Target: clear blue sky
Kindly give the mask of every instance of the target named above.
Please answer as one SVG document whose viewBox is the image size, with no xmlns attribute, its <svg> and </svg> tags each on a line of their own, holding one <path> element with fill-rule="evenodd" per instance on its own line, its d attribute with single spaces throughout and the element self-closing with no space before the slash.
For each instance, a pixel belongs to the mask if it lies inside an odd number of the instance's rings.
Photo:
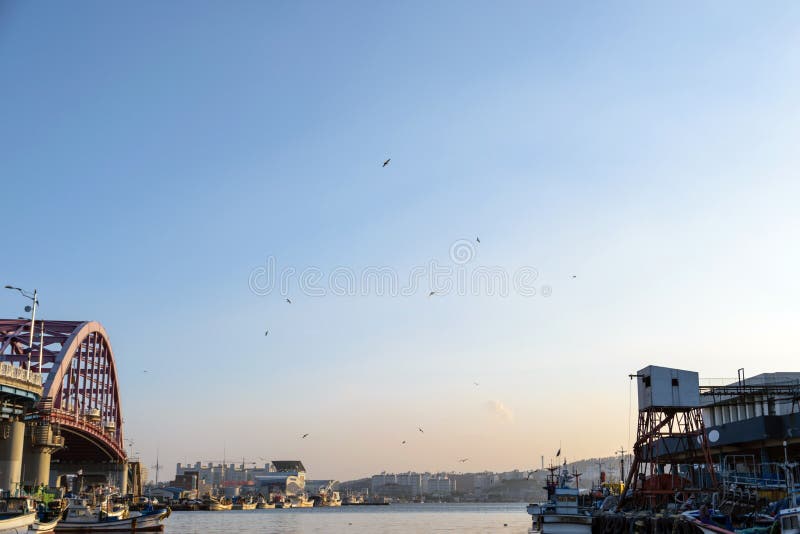
<svg viewBox="0 0 800 534">
<path fill-rule="evenodd" d="M 39 289 L 45 319 L 98 319 L 109 331 L 120 369 L 126 432 L 148 463 L 176 461 L 240 457 L 301 458 L 315 477 L 351 478 L 383 470 L 463 469 L 457 458 L 470 457 L 470 470 L 531 467 L 561 446 L 570 457 L 606 456 L 628 440 L 629 373 L 652 363 L 693 369 L 708 377 L 796 369 L 800 216 L 798 167 L 800 5 L 793 2 L 628 2 L 362 2 L 172 2 L 0 2 L 0 172 L 5 240 L 0 282 Z M 248 288 L 252 272 L 272 257 L 280 268 L 362 271 L 371 266 L 391 267 L 404 280 L 416 265 L 449 264 L 449 248 L 459 239 L 473 240 L 474 257 L 467 267 L 537 268 L 537 296 L 434 295 L 425 284 L 409 296 L 310 296 L 297 289 L 261 295 Z M 0 297 L 0 316 L 16 317 L 25 302 L 10 292 Z"/>
</svg>

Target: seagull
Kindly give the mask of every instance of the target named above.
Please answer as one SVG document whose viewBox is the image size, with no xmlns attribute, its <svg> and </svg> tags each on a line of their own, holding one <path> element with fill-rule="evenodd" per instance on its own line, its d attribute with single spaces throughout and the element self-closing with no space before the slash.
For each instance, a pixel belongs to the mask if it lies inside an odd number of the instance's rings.
<svg viewBox="0 0 800 534">
<path fill-rule="evenodd" d="M 308 435 L 309 437 L 309 433 L 306 433 L 302 435 L 302 439 L 305 439 Z"/>
<path fill-rule="evenodd" d="M 424 433 L 423 429 L 420 427 L 418 427 L 418 429 L 420 433 Z"/>
<path fill-rule="evenodd" d="M 386 167 L 390 162 L 391 160 L 391 158 L 389 158 L 383 162 L 382 167 Z"/>
<path fill-rule="evenodd" d="M 429 297 L 433 296 L 433 295 L 437 293 L 435 291 L 431 291 L 428 296 Z"/>
<path fill-rule="evenodd" d="M 285 301 L 290 304 L 292 304 L 292 301 L 288 298 L 286 298 Z"/>
<path fill-rule="evenodd" d="M 476 241 L 477 243 L 481 243 L 480 238 L 478 237 L 476 237 Z"/>
<path fill-rule="evenodd" d="M 460 461 L 458 462 L 465 463 L 467 461 L 468 461 L 469 458 L 463 458 L 458 460 Z"/>
</svg>

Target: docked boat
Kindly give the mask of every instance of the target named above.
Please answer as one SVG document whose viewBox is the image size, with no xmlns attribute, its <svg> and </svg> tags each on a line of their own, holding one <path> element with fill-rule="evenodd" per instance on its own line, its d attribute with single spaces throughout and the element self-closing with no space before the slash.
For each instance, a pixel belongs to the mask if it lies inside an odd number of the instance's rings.
<svg viewBox="0 0 800 534">
<path fill-rule="evenodd" d="M 10 498 L 0 499 L 0 533 L 12 533 L 25 532 L 36 522 L 36 511 L 31 500 L 27 498 Z"/>
<path fill-rule="evenodd" d="M 263 495 L 259 495 L 259 496 L 256 502 L 256 509 L 274 509 L 275 507 L 275 503 L 269 502 L 266 499 Z"/>
<path fill-rule="evenodd" d="M 569 482 L 573 479 L 565 465 L 559 474 L 557 467 L 551 467 L 547 480 L 548 500 L 540 503 L 528 504 L 527 511 L 533 518 L 533 525 L 532 532 L 544 534 L 591 534 L 593 517 L 590 509 L 579 506 L 580 491 L 578 487 L 570 487 Z"/>
<path fill-rule="evenodd" d="M 27 532 L 41 534 L 50 532 L 54 532 L 61 518 L 57 517 L 50 520 L 43 520 L 38 518 L 29 528 Z"/>
<path fill-rule="evenodd" d="M 256 509 L 257 503 L 249 499 L 239 499 L 233 503 L 232 508 L 234 510 L 252 510 Z"/>
<path fill-rule="evenodd" d="M 225 498 L 219 500 L 211 498 L 207 508 L 211 511 L 223 511 L 232 510 L 233 506 L 232 502 Z"/>
<path fill-rule="evenodd" d="M 85 498 L 71 498 L 62 519 L 56 526 L 55 532 L 60 533 L 115 532 L 160 532 L 164 530 L 163 522 L 170 514 L 170 508 L 159 510 L 151 509 L 138 512 L 129 512 L 123 517 L 116 515 L 109 515 L 100 508 L 92 506 Z"/>
<path fill-rule="evenodd" d="M 289 501 L 293 507 L 298 508 L 309 508 L 314 506 L 314 501 L 308 498 L 308 494 L 304 493 L 299 494 L 290 496 Z"/>
</svg>

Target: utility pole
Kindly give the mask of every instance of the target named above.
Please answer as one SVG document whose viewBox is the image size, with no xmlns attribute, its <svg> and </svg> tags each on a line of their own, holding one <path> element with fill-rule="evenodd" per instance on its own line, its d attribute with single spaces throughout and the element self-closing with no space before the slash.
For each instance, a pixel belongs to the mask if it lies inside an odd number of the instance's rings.
<svg viewBox="0 0 800 534">
<path fill-rule="evenodd" d="M 32 295 L 21 288 L 9 285 L 5 285 L 6 289 L 16 290 L 25 297 L 32 300 L 32 306 L 26 306 L 25 311 L 31 311 L 31 319 L 29 343 L 28 354 L 27 370 L 30 371 L 31 355 L 33 348 L 33 344 L 35 325 L 35 316 L 38 305 L 38 290 L 35 288 Z"/>
</svg>

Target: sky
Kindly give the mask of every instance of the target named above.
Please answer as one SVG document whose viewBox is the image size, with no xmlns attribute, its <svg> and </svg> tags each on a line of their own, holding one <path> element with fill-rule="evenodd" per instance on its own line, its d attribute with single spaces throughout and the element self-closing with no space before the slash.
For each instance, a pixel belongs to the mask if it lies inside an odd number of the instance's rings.
<svg viewBox="0 0 800 534">
<path fill-rule="evenodd" d="M 800 150 L 800 5 L 793 2 L 210 2 L 0 2 L 0 176 L 6 252 L 0 265 L 0 282 L 40 291 L 40 318 L 100 321 L 109 333 L 119 372 L 125 435 L 145 463 L 166 465 L 159 478 L 171 478 L 175 462 L 302 459 L 311 478 L 353 479 L 382 471 L 505 470 L 535 467 L 561 449 L 568 459 L 608 456 L 635 438 L 635 392 L 627 375 L 652 364 L 698 371 L 702 379 L 796 370 L 798 351 Z M 0 296 L 0 317 L 17 317 L 26 301 L 8 290 Z"/>
</svg>

